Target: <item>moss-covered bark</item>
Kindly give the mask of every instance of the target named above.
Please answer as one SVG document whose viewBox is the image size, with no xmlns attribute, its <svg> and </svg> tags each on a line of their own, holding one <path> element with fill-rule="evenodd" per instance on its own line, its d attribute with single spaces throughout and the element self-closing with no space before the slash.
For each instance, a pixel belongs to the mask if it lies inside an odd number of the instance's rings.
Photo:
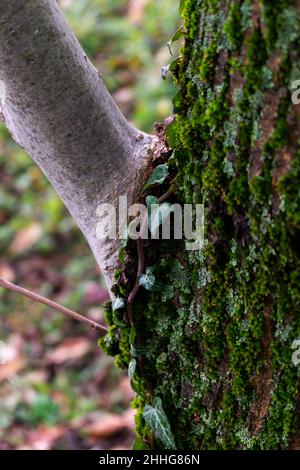
<svg viewBox="0 0 300 470">
<path fill-rule="evenodd" d="M 204 203 L 206 208 L 206 242 L 203 250 L 189 253 L 172 243 L 160 244 L 154 254 L 148 254 L 147 265 L 155 265 L 156 277 L 161 287 L 158 292 L 138 294 L 134 312 L 141 342 L 146 350 L 133 378 L 133 385 L 138 393 L 137 433 L 148 442 L 151 433 L 143 418 L 143 406 L 155 396 L 160 396 L 179 449 L 300 449 L 299 417 L 300 413 L 299 370 L 292 362 L 292 343 L 300 335 L 299 294 L 299 238 L 300 220 L 299 203 L 300 137 L 299 106 L 293 104 L 291 98 L 291 83 L 300 78 L 300 5 L 298 1 L 278 0 L 186 0 L 181 2 L 181 11 L 184 21 L 185 44 L 174 74 L 179 89 L 174 101 L 175 123 L 168 129 L 169 141 L 175 152 L 172 165 L 176 165 L 177 199 L 184 203 Z M 104 342 L 105 348 L 118 355 L 118 363 L 127 366 L 130 360 L 129 328 L 121 328 L 109 311 L 108 316 L 112 326 L 111 332 Z M 118 278 L 118 291 L 126 298 L 126 282 L 122 276 Z M 153 387 L 150 394 L 141 376 L 141 368 Z M 127 261 L 127 272 L 135 269 Z"/>
</svg>

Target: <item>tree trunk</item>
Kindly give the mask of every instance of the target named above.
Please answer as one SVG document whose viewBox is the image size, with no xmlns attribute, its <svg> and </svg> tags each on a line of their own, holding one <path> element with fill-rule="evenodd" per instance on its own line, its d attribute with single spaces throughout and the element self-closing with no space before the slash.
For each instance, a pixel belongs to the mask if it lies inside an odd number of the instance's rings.
<svg viewBox="0 0 300 470">
<path fill-rule="evenodd" d="M 137 434 L 149 442 L 150 431 L 142 416 L 143 407 L 154 396 L 161 397 L 178 449 L 300 449 L 299 417 L 300 413 L 299 370 L 292 361 L 293 343 L 300 334 L 299 300 L 299 231 L 300 227 L 299 206 L 299 140 L 300 135 L 299 106 L 292 103 L 291 83 L 300 77 L 300 3 L 295 1 L 245 1 L 181 0 L 181 9 L 184 20 L 185 43 L 180 61 L 174 72 L 179 90 L 173 101 L 177 120 L 168 132 L 178 170 L 177 195 L 183 203 L 204 203 L 206 210 L 206 242 L 202 251 L 188 253 L 177 248 L 177 255 L 170 255 L 164 247 L 155 266 L 156 278 L 161 290 L 149 294 L 145 301 L 145 291 L 136 301 L 135 314 L 147 353 L 143 360 L 143 375 L 152 381 L 153 392 L 143 388 L 136 377 L 132 384 L 139 393 L 137 425 Z M 121 334 L 118 363 L 126 362 L 129 355 L 125 333 Z"/>
<path fill-rule="evenodd" d="M 170 241 L 138 245 L 139 261 L 134 241 L 129 242 L 125 266 L 119 273 L 115 294 L 125 299 L 136 292 L 130 310 L 106 311 L 111 330 L 102 341 L 104 349 L 116 356 L 118 365 L 130 367 L 133 387 L 137 393 L 137 434 L 150 445 L 168 447 L 165 436 L 173 446 L 167 421 L 164 430 L 156 426 L 157 435 L 153 436 L 144 412 L 146 405 L 158 406 L 154 397 L 160 397 L 178 449 L 300 449 L 300 411 L 299 372 L 292 358 L 292 345 L 300 333 L 299 302 L 299 155 L 299 106 L 292 103 L 291 83 L 300 78 L 300 6 L 298 1 L 181 0 L 185 42 L 181 58 L 172 68 L 179 88 L 173 102 L 176 120 L 167 130 L 170 145 L 176 150 L 169 166 L 176 177 L 175 201 L 183 203 L 204 203 L 206 208 L 206 243 L 201 251 L 187 252 L 180 242 Z M 3 108 L 6 121 L 14 136 L 32 155 L 58 190 L 88 239 L 100 263 L 108 263 L 110 285 L 117 258 L 107 259 L 117 248 L 107 250 L 94 239 L 94 218 L 96 203 L 121 195 L 130 183 L 136 188 L 142 183 L 135 180 L 147 163 L 145 148 L 140 149 L 139 133 L 126 123 L 112 102 L 95 70 L 87 60 L 62 18 L 54 2 L 47 0 L 10 0 L 2 3 L 0 13 L 0 78 L 6 86 Z M 156 291 L 136 290 L 136 265 L 155 267 Z M 129 177 L 122 180 L 123 166 L 128 165 Z M 142 135 L 148 148 L 152 138 Z M 131 200 L 135 200 L 135 191 L 128 190 Z"/>
<path fill-rule="evenodd" d="M 110 287 L 118 257 L 119 241 L 99 240 L 96 235 L 97 208 L 100 203 L 117 204 L 118 196 L 127 195 L 129 205 L 136 200 L 144 178 L 145 168 L 148 164 L 152 138 L 134 128 L 126 121 L 109 94 L 99 73 L 88 59 L 66 22 L 55 0 L 7 0 L 0 3 L 0 74 L 2 97 L 2 111 L 5 122 L 16 141 L 24 147 L 44 172 L 63 200 L 89 243 Z"/>
</svg>

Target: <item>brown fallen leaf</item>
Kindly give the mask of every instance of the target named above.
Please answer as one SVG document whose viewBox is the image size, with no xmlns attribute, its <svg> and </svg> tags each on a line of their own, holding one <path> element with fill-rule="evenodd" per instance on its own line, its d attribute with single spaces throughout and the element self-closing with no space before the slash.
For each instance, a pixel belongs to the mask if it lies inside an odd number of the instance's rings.
<svg viewBox="0 0 300 470">
<path fill-rule="evenodd" d="M 73 361 L 77 360 L 89 352 L 91 347 L 90 341 L 86 338 L 82 337 L 75 338 L 71 338 L 66 340 L 61 344 L 53 350 L 48 352 L 45 356 L 46 363 L 49 364 L 59 365 L 71 360 Z"/>
<path fill-rule="evenodd" d="M 14 376 L 26 366 L 26 362 L 23 358 L 19 358 L 15 360 L 3 365 L 0 365 L 0 382 L 11 378 Z"/>
<path fill-rule="evenodd" d="M 90 437 L 94 438 L 99 439 L 107 438 L 125 429 L 132 430 L 134 426 L 134 417 L 135 411 L 130 409 L 121 415 L 113 414 L 105 415 L 100 419 L 96 422 L 86 426 L 87 427 L 83 427 L 83 431 Z"/>
<path fill-rule="evenodd" d="M 43 229 L 41 225 L 35 222 L 24 228 L 19 230 L 16 235 L 10 247 L 10 251 L 14 254 L 17 255 L 21 254 L 29 249 L 39 240 L 43 233 Z"/>
<path fill-rule="evenodd" d="M 22 374 L 22 378 L 26 384 L 31 385 L 35 384 L 46 383 L 48 378 L 48 375 L 46 370 L 39 369 L 35 369 L 25 374 L 25 373 Z"/>
<path fill-rule="evenodd" d="M 55 426 L 49 427 L 42 425 L 37 428 L 26 433 L 26 443 L 16 448 L 18 450 L 50 450 L 54 442 L 64 434 L 66 430 L 66 428 L 62 426 Z"/>
<path fill-rule="evenodd" d="M 11 282 L 15 280 L 15 273 L 11 266 L 9 264 L 4 262 L 0 262 L 0 277 L 1 277 Z"/>
</svg>

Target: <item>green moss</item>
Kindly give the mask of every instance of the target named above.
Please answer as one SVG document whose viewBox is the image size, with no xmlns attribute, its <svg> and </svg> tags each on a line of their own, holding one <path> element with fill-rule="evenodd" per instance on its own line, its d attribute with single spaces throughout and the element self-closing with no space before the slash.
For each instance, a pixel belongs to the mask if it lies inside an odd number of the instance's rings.
<svg viewBox="0 0 300 470">
<path fill-rule="evenodd" d="M 151 378 L 154 394 L 161 397 L 179 449 L 286 449 L 297 424 L 295 409 L 299 380 L 297 368 L 291 363 L 291 343 L 300 334 L 299 303 L 299 250 L 297 246 L 300 224 L 299 183 L 300 147 L 295 140 L 289 86 L 298 69 L 300 42 L 299 21 L 288 1 L 262 2 L 262 19 L 258 22 L 250 1 L 228 2 L 186 0 L 182 13 L 185 24 L 185 42 L 180 62 L 175 72 L 178 91 L 173 101 L 177 119 L 170 132 L 176 168 L 177 199 L 184 203 L 206 203 L 206 243 L 201 251 L 187 252 L 179 245 L 164 244 L 158 248 L 155 257 L 156 276 L 161 291 L 139 297 L 134 308 L 144 346 L 148 347 L 143 366 L 144 375 Z M 106 349 L 116 354 L 120 365 L 127 366 L 130 359 L 127 329 L 121 330 L 113 325 L 110 334 L 103 342 Z M 133 386 L 138 390 L 136 423 L 138 435 L 149 442 L 152 434 L 142 418 L 142 408 L 151 400 L 139 369 Z M 270 100 L 275 103 L 268 133 L 264 134 L 265 109 Z M 283 152 L 293 155 L 292 161 L 282 170 Z M 255 409 L 259 403 L 263 408 L 255 428 Z M 262 397 L 260 382 L 265 383 L 267 397 Z M 271 66 L 274 54 L 278 54 L 276 70 Z M 255 163 L 257 167 L 253 175 L 250 170 Z M 279 89 L 281 98 L 275 101 Z"/>
<path fill-rule="evenodd" d="M 239 50 L 241 46 L 243 37 L 242 17 L 241 12 L 241 8 L 240 2 L 234 2 L 230 7 L 229 15 L 224 24 L 224 30 L 229 40 L 231 48 Z"/>
</svg>

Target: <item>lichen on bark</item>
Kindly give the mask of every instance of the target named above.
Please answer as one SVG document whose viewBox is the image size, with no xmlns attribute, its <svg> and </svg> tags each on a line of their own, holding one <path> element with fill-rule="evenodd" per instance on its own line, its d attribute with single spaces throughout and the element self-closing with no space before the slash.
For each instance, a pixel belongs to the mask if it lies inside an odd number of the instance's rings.
<svg viewBox="0 0 300 470">
<path fill-rule="evenodd" d="M 299 424 L 300 414 L 299 371 L 291 361 L 292 343 L 300 334 L 299 299 L 299 241 L 300 218 L 299 189 L 300 147 L 299 107 L 291 102 L 291 83 L 300 77 L 300 29 L 299 2 L 284 0 L 267 1 L 231 0 L 186 0 L 181 2 L 185 42 L 174 75 L 179 90 L 173 100 L 176 120 L 169 129 L 170 143 L 174 150 L 173 164 L 176 168 L 176 199 L 182 203 L 204 203 L 206 210 L 206 243 L 201 251 L 186 253 L 181 245 L 165 242 L 159 245 L 153 260 L 161 291 L 138 296 L 135 306 L 135 313 L 147 350 L 144 361 L 144 374 L 151 378 L 155 395 L 161 398 L 179 449 L 300 449 Z M 118 354 L 117 363 L 127 367 L 131 357 L 127 331 L 117 328 L 109 310 L 108 319 L 112 325 L 110 334 L 103 342 L 109 351 Z M 138 393 L 137 434 L 149 443 L 150 431 L 142 416 L 143 407 L 151 398 L 138 371 L 132 385 Z M 118 277 L 118 292 L 127 297 L 122 280 Z"/>
</svg>

